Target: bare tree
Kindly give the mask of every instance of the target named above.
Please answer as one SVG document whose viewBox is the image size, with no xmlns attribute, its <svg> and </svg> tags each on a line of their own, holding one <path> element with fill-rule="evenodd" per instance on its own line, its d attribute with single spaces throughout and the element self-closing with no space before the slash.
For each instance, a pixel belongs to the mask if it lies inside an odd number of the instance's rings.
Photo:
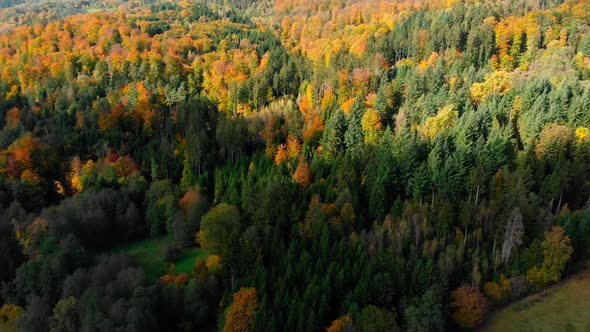
<svg viewBox="0 0 590 332">
<path fill-rule="evenodd" d="M 515 207 L 511 213 L 505 228 L 505 232 L 501 255 L 502 263 L 506 264 L 510 259 L 511 254 L 514 247 L 521 244 L 524 232 L 524 227 L 522 221 L 522 216 L 519 208 Z"/>
</svg>

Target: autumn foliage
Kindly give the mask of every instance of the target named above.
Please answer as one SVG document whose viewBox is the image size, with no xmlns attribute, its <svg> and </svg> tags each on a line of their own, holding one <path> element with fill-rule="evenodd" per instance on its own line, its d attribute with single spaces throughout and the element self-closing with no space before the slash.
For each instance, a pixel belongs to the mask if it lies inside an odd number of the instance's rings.
<svg viewBox="0 0 590 332">
<path fill-rule="evenodd" d="M 485 318 L 487 301 L 498 306 L 562 280 L 569 264 L 578 266 L 590 247 L 590 0 L 485 1 L 463 0 L 210 0 L 86 0 L 82 1 L 0 0 L 0 238 L 1 330 L 18 319 L 20 330 L 86 331 L 100 327 L 113 330 L 207 330 L 216 325 L 226 331 L 387 331 L 391 330 L 426 331 L 476 327 Z M 163 254 L 133 249 L 154 242 L 165 244 Z M 192 267 L 186 265 L 187 252 L 198 253 Z"/>
<path fill-rule="evenodd" d="M 24 313 L 24 309 L 16 305 L 12 304 L 4 304 L 0 309 L 0 327 L 6 328 L 10 331 L 17 331 L 16 326 L 18 320 Z"/>
<path fill-rule="evenodd" d="M 298 165 L 293 175 L 293 181 L 297 183 L 300 187 L 305 188 L 311 184 L 311 178 L 312 176 L 310 167 L 308 163 L 305 159 L 306 158 L 301 157 L 299 160 Z"/>
<path fill-rule="evenodd" d="M 478 326 L 483 320 L 486 313 L 487 305 L 485 298 L 476 288 L 468 285 L 464 285 L 451 292 L 451 307 L 453 308 L 453 312 L 452 316 L 457 325 L 462 328 L 472 328 Z"/>
<path fill-rule="evenodd" d="M 543 260 L 541 264 L 530 269 L 527 273 L 527 282 L 535 288 L 539 288 L 554 282 L 559 281 L 567 263 L 571 258 L 573 251 L 570 238 L 562 227 L 558 226 L 554 226 L 549 230 L 544 233 L 545 238 L 541 244 L 543 252 Z"/>
<path fill-rule="evenodd" d="M 352 319 L 349 315 L 345 315 L 333 321 L 330 326 L 326 328 L 326 332 L 350 332 L 354 331 L 354 327 Z"/>
<path fill-rule="evenodd" d="M 225 317 L 225 323 L 223 329 L 224 332 L 245 332 L 252 331 L 254 326 L 256 315 L 258 308 L 258 300 L 255 288 L 242 288 L 232 295 L 232 303 L 227 310 Z"/>
<path fill-rule="evenodd" d="M 499 282 L 490 281 L 484 284 L 483 290 L 485 295 L 496 303 L 501 303 L 505 301 L 510 298 L 512 291 L 512 286 L 510 280 L 502 274 L 500 278 Z"/>
</svg>

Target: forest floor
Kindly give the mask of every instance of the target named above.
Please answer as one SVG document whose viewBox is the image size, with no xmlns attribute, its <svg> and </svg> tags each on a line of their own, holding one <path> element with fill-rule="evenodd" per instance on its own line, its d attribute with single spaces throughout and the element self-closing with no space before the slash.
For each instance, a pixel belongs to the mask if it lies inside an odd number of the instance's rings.
<svg viewBox="0 0 590 332">
<path fill-rule="evenodd" d="M 159 237 L 155 238 L 151 238 L 131 243 L 113 250 L 110 254 L 127 254 L 136 258 L 138 263 L 144 268 L 147 274 L 149 279 L 156 279 L 167 272 L 167 267 L 164 261 L 164 248 L 171 240 L 166 237 Z M 202 248 L 190 248 L 183 251 L 179 259 L 175 263 L 175 273 L 191 273 L 193 269 L 194 263 L 197 258 L 206 258 L 207 254 Z"/>
<path fill-rule="evenodd" d="M 531 331 L 590 331 L 590 269 L 585 269 L 569 278 L 563 282 L 538 293 L 531 295 L 496 312 L 479 332 L 492 332 L 499 331 L 503 332 L 518 331 L 526 332 Z"/>
</svg>

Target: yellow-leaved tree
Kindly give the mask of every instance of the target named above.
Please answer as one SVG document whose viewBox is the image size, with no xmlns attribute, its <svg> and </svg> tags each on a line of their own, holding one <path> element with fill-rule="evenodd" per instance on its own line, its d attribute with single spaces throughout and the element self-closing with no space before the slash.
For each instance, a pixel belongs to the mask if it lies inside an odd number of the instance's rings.
<svg viewBox="0 0 590 332">
<path fill-rule="evenodd" d="M 379 113 L 373 108 L 369 108 L 363 115 L 361 123 L 364 135 L 365 143 L 370 144 L 374 144 L 378 142 L 380 135 L 382 131 L 382 125 Z"/>
<path fill-rule="evenodd" d="M 433 140 L 438 135 L 449 130 L 457 119 L 458 117 L 458 113 L 455 109 L 454 105 L 447 105 L 439 110 L 436 116 L 427 119 L 424 124 L 421 128 L 421 132 L 423 136 L 429 140 Z"/>
<path fill-rule="evenodd" d="M 559 281 L 562 273 L 565 268 L 566 264 L 571 258 L 573 250 L 569 236 L 565 233 L 565 229 L 559 226 L 554 226 L 551 230 L 544 233 L 545 238 L 541 245 L 544 259 L 540 266 L 532 267 L 527 273 L 527 282 L 532 286 L 536 288 L 542 287 L 550 283 Z"/>
<path fill-rule="evenodd" d="M 16 305 L 12 304 L 4 304 L 0 309 L 0 330 L 8 332 L 13 331 L 17 331 L 16 327 L 16 323 L 19 318 L 24 314 L 24 309 Z"/>
<path fill-rule="evenodd" d="M 470 94 L 473 101 L 477 103 L 480 103 L 490 96 L 494 94 L 504 95 L 509 92 L 512 87 L 512 78 L 510 73 L 505 71 L 495 71 L 490 74 L 486 75 L 484 82 L 478 83 L 473 84 L 470 90 Z"/>
</svg>

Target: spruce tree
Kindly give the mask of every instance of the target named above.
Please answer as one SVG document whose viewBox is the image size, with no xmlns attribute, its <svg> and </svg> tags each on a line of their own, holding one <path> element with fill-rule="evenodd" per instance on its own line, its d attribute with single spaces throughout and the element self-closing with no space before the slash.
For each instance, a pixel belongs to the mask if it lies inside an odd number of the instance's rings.
<svg viewBox="0 0 590 332">
<path fill-rule="evenodd" d="M 356 99 L 351 111 L 351 115 L 345 135 L 345 142 L 347 150 L 354 150 L 363 143 L 364 139 L 362 128 L 362 117 L 364 110 L 361 99 L 360 97 Z"/>
<path fill-rule="evenodd" d="M 346 129 L 346 120 L 344 114 L 341 110 L 335 110 L 332 114 L 328 120 L 326 126 L 322 139 L 321 143 L 324 148 L 326 155 L 330 157 L 335 157 L 341 150 L 344 146 L 344 136 Z"/>
</svg>

